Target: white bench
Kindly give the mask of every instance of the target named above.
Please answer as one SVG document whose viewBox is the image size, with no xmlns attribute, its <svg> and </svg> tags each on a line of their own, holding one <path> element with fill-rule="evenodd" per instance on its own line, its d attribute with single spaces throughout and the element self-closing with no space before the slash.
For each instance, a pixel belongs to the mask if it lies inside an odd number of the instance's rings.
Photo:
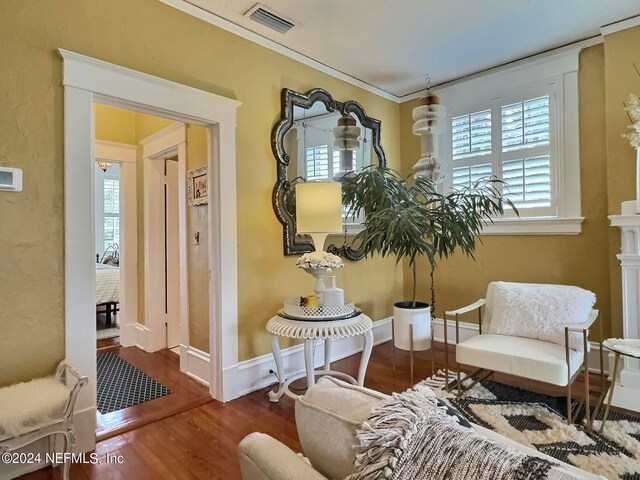
<svg viewBox="0 0 640 480">
<path fill-rule="evenodd" d="M 10 452 L 42 438 L 49 437 L 50 451 L 58 434 L 64 435 L 64 453 L 69 454 L 76 441 L 73 423 L 73 413 L 77 396 L 80 390 L 88 381 L 87 377 L 81 375 L 63 359 L 58 366 L 54 376 L 35 379 L 31 381 L 0 388 L 0 453 Z M 63 480 L 69 479 L 70 455 L 64 455 Z"/>
</svg>

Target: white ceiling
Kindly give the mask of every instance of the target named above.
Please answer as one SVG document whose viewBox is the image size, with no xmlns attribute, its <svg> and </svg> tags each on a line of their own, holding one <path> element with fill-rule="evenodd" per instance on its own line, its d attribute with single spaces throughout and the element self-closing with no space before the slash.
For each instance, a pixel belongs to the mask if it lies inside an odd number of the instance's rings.
<svg viewBox="0 0 640 480">
<path fill-rule="evenodd" d="M 430 74 L 432 86 L 554 48 L 599 35 L 601 27 L 640 14 L 640 0 L 388 0 L 263 0 L 265 6 L 294 21 L 297 25 L 284 36 L 247 18 L 243 14 L 255 4 L 255 0 L 189 0 L 188 2 L 318 62 L 398 97 L 402 97 L 425 88 L 425 75 Z"/>
</svg>

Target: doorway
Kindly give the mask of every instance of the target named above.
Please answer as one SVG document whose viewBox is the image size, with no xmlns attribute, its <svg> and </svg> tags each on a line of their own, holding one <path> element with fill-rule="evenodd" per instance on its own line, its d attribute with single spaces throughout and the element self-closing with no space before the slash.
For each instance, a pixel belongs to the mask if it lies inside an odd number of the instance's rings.
<svg viewBox="0 0 640 480">
<path fill-rule="evenodd" d="M 64 115 L 64 186 L 65 230 L 64 240 L 65 288 L 65 354 L 68 361 L 82 370 L 94 387 L 96 380 L 95 344 L 95 326 L 86 320 L 95 314 L 94 230 L 95 214 L 93 210 L 94 186 L 94 166 L 92 105 L 94 101 L 166 116 L 178 121 L 186 121 L 207 127 L 211 148 L 205 157 L 211 176 L 210 190 L 215 191 L 215 200 L 208 212 L 210 281 L 209 286 L 210 309 L 208 317 L 210 334 L 207 376 L 210 380 L 209 391 L 214 398 L 225 401 L 239 396 L 240 390 L 232 381 L 238 361 L 238 344 L 236 192 L 236 111 L 241 102 L 61 49 L 59 53 L 63 59 Z M 95 445 L 96 407 L 96 387 L 83 389 L 78 398 L 75 420 L 79 451 L 90 451 Z"/>
</svg>

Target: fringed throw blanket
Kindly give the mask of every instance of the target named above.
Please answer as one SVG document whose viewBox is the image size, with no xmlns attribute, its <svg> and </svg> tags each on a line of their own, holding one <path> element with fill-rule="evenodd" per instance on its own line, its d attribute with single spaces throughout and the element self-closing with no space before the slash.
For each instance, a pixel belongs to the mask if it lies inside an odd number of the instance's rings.
<svg viewBox="0 0 640 480">
<path fill-rule="evenodd" d="M 363 424 L 357 435 L 361 450 L 356 459 L 357 472 L 345 480 L 435 480 L 440 479 L 455 480 L 481 479 L 501 480 L 536 480 L 540 479 L 575 480 L 580 478 L 563 469 L 561 465 L 536 457 L 530 456 L 489 440 L 471 429 L 461 425 L 458 418 L 447 413 L 447 408 L 439 404 L 431 390 L 417 385 L 412 391 L 394 395 L 387 403 L 373 410 L 371 417 Z"/>
</svg>

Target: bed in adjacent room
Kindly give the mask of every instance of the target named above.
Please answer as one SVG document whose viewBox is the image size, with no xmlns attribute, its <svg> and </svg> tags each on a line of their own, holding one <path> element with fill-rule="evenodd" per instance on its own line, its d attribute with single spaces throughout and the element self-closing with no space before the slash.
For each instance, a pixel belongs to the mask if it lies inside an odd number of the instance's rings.
<svg viewBox="0 0 640 480">
<path fill-rule="evenodd" d="M 100 263 L 96 263 L 96 314 L 101 313 L 106 313 L 106 323 L 111 324 L 113 315 L 119 310 L 120 274 L 117 255 L 107 257 L 105 252 Z"/>
</svg>

